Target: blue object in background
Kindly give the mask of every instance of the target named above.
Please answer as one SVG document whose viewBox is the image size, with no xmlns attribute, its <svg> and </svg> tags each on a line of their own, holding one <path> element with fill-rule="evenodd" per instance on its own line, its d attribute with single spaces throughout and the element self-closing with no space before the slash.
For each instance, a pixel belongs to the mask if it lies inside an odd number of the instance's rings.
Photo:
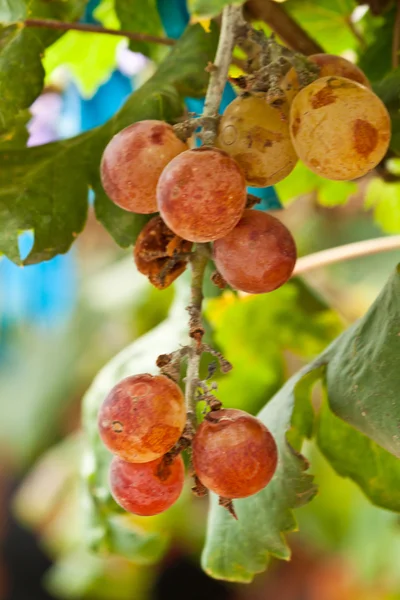
<svg viewBox="0 0 400 600">
<path fill-rule="evenodd" d="M 4 353 L 8 329 L 18 323 L 31 323 L 48 328 L 61 326 L 72 314 L 77 300 L 77 279 L 75 254 L 72 249 L 65 255 L 60 255 L 49 261 L 43 263 L 22 268 L 15 265 L 5 257 L 0 262 L 0 356 Z M 107 82 L 100 86 L 95 95 L 89 99 L 82 99 L 76 86 L 72 81 L 64 91 L 60 115 L 56 115 L 58 133 L 53 139 L 70 137 L 104 123 L 120 108 L 133 89 L 132 79 L 115 70 Z M 25 232 L 19 238 L 21 257 L 27 256 L 33 244 L 33 233 Z M 90 0 L 87 6 L 84 21 L 90 23 L 97 23 L 92 14 L 100 0 Z M 55 116 L 44 111 L 46 119 Z"/>
</svg>

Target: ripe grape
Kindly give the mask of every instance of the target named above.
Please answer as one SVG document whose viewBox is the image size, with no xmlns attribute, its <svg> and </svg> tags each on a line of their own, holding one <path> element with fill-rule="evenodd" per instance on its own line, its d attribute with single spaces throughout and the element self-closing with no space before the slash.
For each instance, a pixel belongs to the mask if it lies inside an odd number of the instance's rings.
<svg viewBox="0 0 400 600">
<path fill-rule="evenodd" d="M 159 289 L 165 289 L 186 269 L 187 263 L 187 259 L 181 256 L 190 253 L 192 247 L 192 243 L 182 239 L 174 234 L 165 224 L 159 215 L 150 220 L 140 233 L 137 239 L 134 250 L 134 257 L 136 265 L 139 271 L 147 276 L 152 284 Z"/>
<path fill-rule="evenodd" d="M 159 180 L 157 188 L 157 197 L 160 214 L 167 225 L 175 234 L 186 240 L 197 242 L 209 242 L 224 236 L 234 227 L 240 218 L 244 209 L 246 200 L 246 190 L 244 176 L 238 164 L 224 152 L 218 149 L 210 147 L 202 147 L 184 152 L 171 161 L 164 170 Z"/>
<path fill-rule="evenodd" d="M 346 78 L 361 84 L 369 88 L 371 87 L 367 78 L 361 69 L 343 57 L 321 53 L 308 56 L 308 60 L 320 67 L 318 79 L 329 76 L 337 76 Z M 280 86 L 285 93 L 286 97 L 290 104 L 299 91 L 300 87 L 298 76 L 294 68 L 291 68 L 281 82 Z"/>
<path fill-rule="evenodd" d="M 276 218 L 269 214 L 258 211 L 246 209 L 238 224 L 228 235 L 214 243 L 214 258 L 217 269 L 225 280 L 234 288 L 250 293 L 264 293 L 272 291 L 284 284 L 289 278 L 293 270 L 296 260 L 296 246 L 291 234 L 287 228 Z"/>
<path fill-rule="evenodd" d="M 127 511 L 134 514 L 144 516 L 150 516 L 158 514 L 166 510 L 176 502 L 180 495 L 184 484 L 184 464 L 182 458 L 179 454 L 174 458 L 170 464 L 166 464 L 163 457 L 150 462 L 142 463 L 129 463 L 116 456 L 111 463 L 109 476 L 111 492 L 116 502 Z"/>
<path fill-rule="evenodd" d="M 227 498 L 242 498 L 255 494 L 266 486 L 274 474 L 277 464 L 277 448 L 273 437 L 267 428 L 256 418 L 243 411 L 235 409 L 224 409 L 216 411 L 209 412 L 197 431 L 193 441 L 193 463 L 195 471 L 202 484 L 218 495 Z"/>
<path fill-rule="evenodd" d="M 372 91 L 357 83 L 341 77 L 325 77 L 315 81 L 300 91 L 294 100 L 291 109 L 290 126 L 293 144 L 300 159 L 313 171 L 323 177 L 334 180 L 352 180 L 366 174 L 378 164 L 384 156 L 388 148 L 390 139 L 390 118 L 384 104 Z"/>
<path fill-rule="evenodd" d="M 257 96 L 237 97 L 228 105 L 221 119 L 217 141 L 217 145 L 232 156 L 243 169 L 247 184 L 256 187 L 263 187 L 272 185 L 284 179 L 293 169 L 297 161 L 297 157 L 290 138 L 288 111 L 288 106 L 284 105 L 279 108 L 272 107 L 262 98 Z"/>
<path fill-rule="evenodd" d="M 143 463 L 155 460 L 170 450 L 178 440 L 185 426 L 186 416 L 184 398 L 180 388 L 170 379 L 163 375 L 153 376 L 146 373 L 128 377 L 119 382 L 110 392 L 100 408 L 98 419 L 99 430 L 101 438 L 110 451 L 127 461 L 138 463 Z"/>
<path fill-rule="evenodd" d="M 145 120 L 133 124 L 116 134 L 105 148 L 101 163 L 101 178 L 104 189 L 112 201 L 124 210 L 137 213 L 152 213 L 157 211 L 156 188 L 159 177 L 165 166 L 176 156 L 187 149 L 187 145 L 176 137 L 171 126 L 161 121 L 153 120 Z"/>
</svg>

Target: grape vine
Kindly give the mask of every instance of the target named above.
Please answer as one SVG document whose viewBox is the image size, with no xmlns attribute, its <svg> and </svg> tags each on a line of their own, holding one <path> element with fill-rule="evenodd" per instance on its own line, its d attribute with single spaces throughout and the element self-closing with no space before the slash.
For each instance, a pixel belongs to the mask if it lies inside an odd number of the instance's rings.
<svg viewBox="0 0 400 600">
<path fill-rule="evenodd" d="M 115 135 L 105 149 L 101 164 L 102 185 L 113 202 L 126 211 L 142 214 L 158 212 L 141 231 L 133 253 L 137 267 L 159 289 L 166 287 L 191 264 L 191 300 L 188 308 L 190 345 L 156 359 L 161 375 L 154 377 L 144 374 L 126 378 L 113 388 L 99 411 L 99 427 L 102 440 L 115 455 L 110 472 L 110 485 L 115 500 L 125 509 L 139 515 L 158 514 L 177 500 L 183 485 L 181 452 L 188 449 L 195 493 L 202 496 L 208 489 L 218 495 L 220 504 L 237 518 L 232 499 L 249 497 L 264 489 L 273 477 L 278 463 L 277 442 L 263 423 L 243 411 L 225 409 L 213 393 L 216 386 L 200 379 L 200 358 L 205 351 L 218 357 L 223 373 L 232 368 L 222 355 L 203 343 L 202 305 L 204 272 L 211 256 L 217 268 L 213 283 L 253 294 L 268 293 L 282 286 L 293 274 L 297 257 L 296 246 L 290 231 L 274 216 L 253 210 L 254 198 L 247 195 L 246 185 L 261 187 L 273 185 L 288 176 L 300 158 L 313 172 L 332 180 L 352 180 L 373 170 L 386 154 L 390 140 L 390 117 L 382 101 L 374 94 L 364 73 L 343 58 L 320 53 L 307 58 L 278 44 L 273 34 L 268 38 L 243 21 L 241 8 L 229 5 L 223 11 L 219 43 L 214 63 L 207 66 L 210 76 L 203 115 L 172 127 L 160 121 L 147 120 L 132 124 Z M 231 80 L 243 92 L 229 105 L 220 119 L 219 110 L 235 43 L 247 49 L 246 74 Z M 182 361 L 187 361 L 184 398 L 178 386 Z M 187 140 L 200 126 L 201 147 L 191 148 Z M 206 402 L 205 418 L 199 427 L 197 423 L 197 401 Z"/>
</svg>

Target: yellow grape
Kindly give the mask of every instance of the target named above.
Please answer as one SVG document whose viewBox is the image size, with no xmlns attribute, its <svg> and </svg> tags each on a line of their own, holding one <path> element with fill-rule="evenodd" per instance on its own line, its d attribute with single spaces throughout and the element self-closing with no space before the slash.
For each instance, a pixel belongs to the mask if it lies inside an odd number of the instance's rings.
<svg viewBox="0 0 400 600">
<path fill-rule="evenodd" d="M 244 171 L 247 184 L 256 187 L 264 187 L 272 185 L 284 179 L 292 170 L 297 162 L 297 158 L 290 137 L 288 122 L 288 105 L 273 109 L 261 96 L 244 96 L 236 99 L 227 107 L 221 119 L 216 145 L 232 156 Z"/>
<path fill-rule="evenodd" d="M 290 114 L 290 128 L 293 144 L 300 159 L 313 171 L 323 177 L 334 180 L 350 180 L 363 176 L 374 168 L 383 158 L 388 148 L 390 140 L 390 117 L 383 103 L 373 92 L 362 85 L 345 78 L 335 76 L 318 79 L 300 91 L 294 99 Z"/>
<path fill-rule="evenodd" d="M 320 69 L 318 79 L 329 76 L 340 76 L 357 82 L 369 88 L 371 87 L 369 82 L 366 76 L 361 69 L 346 59 L 336 55 L 320 53 L 308 56 L 308 60 L 317 65 Z M 300 85 L 297 74 L 293 66 L 281 81 L 280 86 L 285 93 L 287 99 L 290 105 L 300 89 Z"/>
</svg>

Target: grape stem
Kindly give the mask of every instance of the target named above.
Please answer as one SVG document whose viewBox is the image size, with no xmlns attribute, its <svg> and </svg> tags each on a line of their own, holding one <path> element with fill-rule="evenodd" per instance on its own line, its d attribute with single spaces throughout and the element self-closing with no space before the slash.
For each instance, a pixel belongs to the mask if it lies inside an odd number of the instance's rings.
<svg viewBox="0 0 400 600">
<path fill-rule="evenodd" d="M 203 127 L 202 140 L 205 145 L 212 145 L 217 134 L 216 121 L 223 93 L 227 79 L 233 51 L 235 43 L 236 33 L 240 24 L 244 23 L 241 6 L 237 6 L 227 5 L 223 11 L 219 41 L 215 59 L 213 65 L 215 67 L 211 70 L 209 83 L 205 100 L 205 105 L 203 114 L 203 118 L 210 118 Z"/>
<path fill-rule="evenodd" d="M 214 143 L 217 132 L 218 114 L 223 92 L 227 79 L 238 26 L 243 23 L 242 11 L 241 7 L 228 5 L 223 11 L 219 41 L 215 59 L 210 74 L 210 78 L 206 96 L 204 112 L 202 118 L 202 138 L 203 144 L 210 145 Z M 210 253 L 208 245 L 198 243 L 191 259 L 192 278 L 191 283 L 191 302 L 188 308 L 190 334 L 192 338 L 188 356 L 185 390 L 185 396 L 188 418 L 195 429 L 196 423 L 196 392 L 200 379 L 199 374 L 200 360 L 203 349 L 201 341 L 204 332 L 201 315 L 203 296 L 203 280 Z"/>
<path fill-rule="evenodd" d="M 120 29 L 115 29 L 105 28 L 101 26 L 91 24 L 76 22 L 67 22 L 49 19 L 43 19 L 32 18 L 24 20 L 23 24 L 25 27 L 50 29 L 64 31 L 77 31 L 118 36 L 127 38 L 134 41 L 154 43 L 170 46 L 172 46 L 176 43 L 174 39 L 164 37 L 160 37 L 147 34 Z"/>
</svg>

